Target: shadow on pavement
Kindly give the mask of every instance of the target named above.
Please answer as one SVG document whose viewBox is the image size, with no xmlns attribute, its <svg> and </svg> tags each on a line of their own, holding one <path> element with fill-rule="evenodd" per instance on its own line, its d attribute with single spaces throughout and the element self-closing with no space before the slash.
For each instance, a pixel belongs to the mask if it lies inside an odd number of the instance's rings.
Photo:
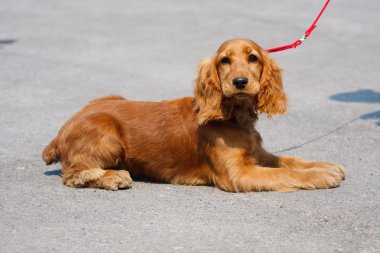
<svg viewBox="0 0 380 253">
<path fill-rule="evenodd" d="M 343 102 L 366 103 L 380 103 L 380 93 L 369 89 L 365 89 L 352 92 L 348 92 L 340 93 L 333 95 L 329 97 L 331 100 Z M 321 139 L 336 132 L 359 119 L 366 120 L 379 120 L 379 121 L 375 123 L 378 127 L 380 124 L 380 111 L 376 111 L 374 112 L 368 113 L 355 118 L 340 125 L 334 129 L 328 132 L 314 138 L 306 141 L 300 144 L 284 149 L 273 152 L 275 153 L 279 153 L 303 147 L 303 146 Z"/>
<path fill-rule="evenodd" d="M 45 170 L 44 175 L 49 176 L 61 176 L 61 169 L 57 169 L 55 170 L 46 171 Z"/>
<path fill-rule="evenodd" d="M 380 120 L 380 111 L 375 111 L 377 112 L 374 112 L 367 114 L 361 116 L 360 118 L 364 120 L 379 120 L 379 121 L 378 122 L 374 123 L 379 126 L 380 126 L 380 122 L 379 118 Z"/>
<path fill-rule="evenodd" d="M 0 39 L 0 49 L 4 46 L 2 45 L 7 45 L 15 43 L 17 40 L 13 39 Z"/>
<path fill-rule="evenodd" d="M 138 177 L 134 176 L 133 179 L 134 182 L 143 182 L 147 183 L 164 184 L 168 184 L 168 183 L 151 180 L 143 177 Z M 62 172 L 61 169 L 57 169 L 53 170 L 45 171 L 43 174 L 47 176 L 61 176 Z"/>
<path fill-rule="evenodd" d="M 331 100 L 343 102 L 364 103 L 380 103 L 380 92 L 368 89 L 364 89 L 360 90 L 356 90 L 358 91 L 340 93 L 333 95 L 329 97 Z M 365 120 L 379 120 L 379 121 L 375 123 L 376 125 L 380 126 L 380 115 L 380 111 L 377 111 L 370 113 L 360 116 L 360 119 Z"/>
</svg>

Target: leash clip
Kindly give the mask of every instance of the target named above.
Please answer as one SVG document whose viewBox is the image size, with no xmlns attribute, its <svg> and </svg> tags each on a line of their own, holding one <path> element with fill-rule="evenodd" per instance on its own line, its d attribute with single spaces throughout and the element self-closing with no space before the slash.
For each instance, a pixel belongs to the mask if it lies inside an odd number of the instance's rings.
<svg viewBox="0 0 380 253">
<path fill-rule="evenodd" d="M 307 29 L 302 37 L 294 42 L 294 43 L 272 48 L 265 50 L 269 53 L 281 51 L 293 48 L 295 48 L 302 44 L 302 43 L 312 32 L 316 27 L 318 25 L 316 25 L 319 19 L 325 10 L 330 1 L 331 0 L 326 0 L 325 4 L 324 5 L 316 18 L 310 27 Z"/>
</svg>

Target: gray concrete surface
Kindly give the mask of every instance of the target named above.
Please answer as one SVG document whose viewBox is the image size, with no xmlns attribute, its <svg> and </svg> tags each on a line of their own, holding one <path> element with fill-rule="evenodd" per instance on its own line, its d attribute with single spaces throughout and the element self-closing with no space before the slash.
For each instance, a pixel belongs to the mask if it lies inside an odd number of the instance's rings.
<svg viewBox="0 0 380 253">
<path fill-rule="evenodd" d="M 299 49 L 273 54 L 284 70 L 284 82 L 290 101 L 288 116 L 271 119 L 261 117 L 258 126 L 268 149 L 283 154 L 344 164 L 349 175 L 340 188 L 328 190 L 302 191 L 291 193 L 275 193 L 271 192 L 238 194 L 227 193 L 210 187 L 196 187 L 138 182 L 129 190 L 114 192 L 90 189 L 72 189 L 61 184 L 59 165 L 46 167 L 40 159 L 42 150 L 69 117 L 91 99 L 110 94 L 119 94 L 134 100 L 159 100 L 191 95 L 197 61 L 211 55 L 224 40 L 237 37 L 251 38 L 267 48 L 292 41 L 300 37 L 325 1 L 262 1 L 258 0 L 236 1 L 147 1 L 98 0 L 68 1 L 29 0 L 3 1 L 0 7 L 0 252 L 380 252 L 379 231 L 380 84 L 380 36 L 378 32 L 380 5 L 378 1 L 334 0 L 312 35 Z"/>
</svg>

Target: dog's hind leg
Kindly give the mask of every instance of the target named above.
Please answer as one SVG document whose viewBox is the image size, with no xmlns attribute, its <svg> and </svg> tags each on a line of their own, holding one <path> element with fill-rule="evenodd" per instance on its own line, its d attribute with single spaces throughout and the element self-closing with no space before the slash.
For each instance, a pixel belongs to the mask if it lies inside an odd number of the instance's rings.
<svg viewBox="0 0 380 253">
<path fill-rule="evenodd" d="M 112 190 L 125 189 L 131 188 L 132 184 L 132 179 L 130 176 L 129 172 L 125 170 L 106 170 L 104 174 L 99 178 L 93 181 L 89 181 L 89 187 L 95 188 L 99 188 L 108 190 Z"/>
<path fill-rule="evenodd" d="M 117 123 L 111 115 L 93 115 L 80 125 L 74 126 L 78 132 L 71 131 L 63 134 L 61 141 L 62 171 L 63 184 L 73 187 L 88 187 L 105 189 L 110 190 L 116 190 L 124 188 L 131 188 L 132 180 L 127 170 L 115 170 L 120 168 L 123 163 L 125 149 L 121 141 L 120 129 Z"/>
<path fill-rule="evenodd" d="M 131 188 L 132 184 L 132 178 L 127 170 L 113 170 L 103 169 L 99 167 L 89 168 L 84 168 L 77 165 L 76 166 L 68 168 L 63 167 L 62 172 L 63 170 L 62 176 L 64 184 L 68 186 L 77 188 L 86 187 L 97 188 L 109 190 L 114 190 Z"/>
<path fill-rule="evenodd" d="M 85 187 L 98 188 L 102 189 L 111 190 L 126 189 L 131 188 L 132 184 L 132 180 L 128 171 L 124 170 L 104 170 L 100 168 L 84 169 L 74 173 L 63 173 L 63 178 L 64 184 L 73 187 Z"/>
</svg>

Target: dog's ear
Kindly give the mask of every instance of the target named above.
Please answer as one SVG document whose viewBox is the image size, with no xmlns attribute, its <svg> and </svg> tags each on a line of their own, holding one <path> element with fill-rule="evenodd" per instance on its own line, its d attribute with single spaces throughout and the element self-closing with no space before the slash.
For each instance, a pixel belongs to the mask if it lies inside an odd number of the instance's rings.
<svg viewBox="0 0 380 253">
<path fill-rule="evenodd" d="M 214 120 L 223 119 L 222 104 L 222 95 L 220 79 L 219 79 L 215 64 L 213 59 L 205 59 L 199 64 L 198 69 L 198 76 L 196 80 L 195 87 L 195 108 L 197 111 L 197 117 L 199 125 L 206 124 L 209 120 Z"/>
<path fill-rule="evenodd" d="M 258 112 L 265 113 L 269 116 L 276 114 L 285 114 L 287 109 L 287 100 L 286 95 L 283 89 L 281 73 L 281 70 L 277 64 L 274 60 L 270 58 L 268 54 L 262 50 L 262 60 L 263 68 L 261 77 L 260 82 L 260 89 L 258 95 Z"/>
</svg>

